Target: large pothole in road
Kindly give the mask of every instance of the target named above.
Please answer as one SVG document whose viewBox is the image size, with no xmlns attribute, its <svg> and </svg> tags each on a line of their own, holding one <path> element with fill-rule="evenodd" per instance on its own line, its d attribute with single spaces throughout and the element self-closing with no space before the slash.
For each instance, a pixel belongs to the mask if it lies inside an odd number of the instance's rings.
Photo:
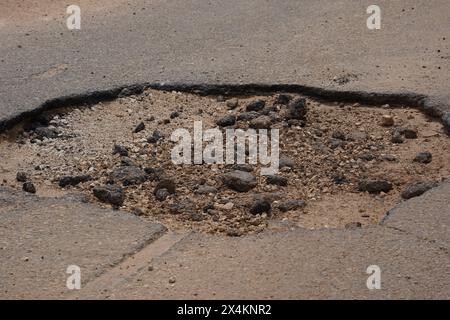
<svg viewBox="0 0 450 320">
<path fill-rule="evenodd" d="M 334 228 L 355 227 L 378 223 L 389 209 L 404 199 L 420 194 L 438 182 L 450 176 L 449 150 L 450 140 L 439 123 L 431 120 L 419 111 L 409 108 L 321 102 L 295 95 L 274 94 L 266 96 L 230 97 L 226 99 L 176 92 L 149 90 L 140 95 L 121 98 L 114 101 L 73 109 L 61 109 L 3 135 L 0 145 L 2 185 L 33 191 L 30 180 L 40 196 L 56 196 L 79 191 L 90 201 L 108 207 L 111 202 L 121 209 L 153 221 L 158 221 L 173 229 L 191 229 L 209 233 L 240 235 L 256 233 L 266 230 L 283 230 L 297 227 L 314 228 Z M 276 176 L 268 177 L 261 174 L 262 163 L 241 165 L 237 164 L 177 164 L 173 162 L 172 152 L 181 142 L 171 142 L 171 135 L 178 129 L 186 129 L 194 145 L 194 123 L 201 120 L 203 132 L 216 126 L 219 119 L 220 132 L 232 129 L 279 129 L 280 169 Z M 223 147 L 226 148 L 226 134 L 223 134 Z M 227 161 L 225 149 L 222 160 Z M 212 154 L 220 158 L 220 151 Z"/>
</svg>

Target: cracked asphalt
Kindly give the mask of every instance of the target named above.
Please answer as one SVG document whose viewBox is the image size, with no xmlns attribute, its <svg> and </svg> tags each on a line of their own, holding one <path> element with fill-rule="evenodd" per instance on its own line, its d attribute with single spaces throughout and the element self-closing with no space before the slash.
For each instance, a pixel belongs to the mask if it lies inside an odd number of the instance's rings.
<svg viewBox="0 0 450 320">
<path fill-rule="evenodd" d="M 450 71 L 449 18 L 450 4 L 447 0 L 379 1 L 382 12 L 382 30 L 371 31 L 366 28 L 366 9 L 372 2 L 343 0 L 231 1 L 170 0 L 166 1 L 118 0 L 103 5 L 87 0 L 79 1 L 82 11 L 82 29 L 70 32 L 66 27 L 65 1 L 5 0 L 0 6 L 0 124 L 37 109 L 51 99 L 142 82 L 301 84 L 329 89 L 377 92 L 412 92 L 449 98 Z M 146 224 L 119 212 L 98 209 L 75 198 L 39 198 L 5 189 L 0 189 L 0 285 L 2 298 L 262 298 L 431 299 L 450 298 L 450 259 L 448 251 L 450 220 L 450 183 L 445 183 L 420 197 L 405 202 L 394 208 L 382 225 L 356 230 L 298 230 L 282 234 L 270 234 L 234 239 L 194 234 L 183 235 L 173 241 L 162 226 Z M 65 287 L 66 265 L 81 264 L 83 277 L 83 289 L 75 294 Z M 382 290 L 368 290 L 366 268 L 374 263 L 382 269 Z M 140 259 L 140 267 L 129 272 L 117 272 L 122 263 L 132 265 L 133 258 Z M 349 82 L 340 85 L 341 76 L 349 76 Z M 112 281 L 108 274 L 121 277 L 121 281 Z"/>
</svg>

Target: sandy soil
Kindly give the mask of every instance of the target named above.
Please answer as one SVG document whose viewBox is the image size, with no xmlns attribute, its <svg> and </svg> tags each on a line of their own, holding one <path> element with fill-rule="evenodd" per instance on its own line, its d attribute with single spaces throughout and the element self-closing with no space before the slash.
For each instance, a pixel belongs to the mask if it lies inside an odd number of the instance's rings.
<svg viewBox="0 0 450 320">
<path fill-rule="evenodd" d="M 252 174 L 257 178 L 257 187 L 247 192 L 235 192 L 223 184 L 222 174 L 231 170 L 230 165 L 174 165 L 170 154 L 174 144 L 169 138 L 174 129 L 185 128 L 192 133 L 194 120 L 202 120 L 204 129 L 215 127 L 215 121 L 228 114 L 241 114 L 249 103 L 260 99 L 265 101 L 267 107 L 273 106 L 276 96 L 256 97 L 239 97 L 237 109 L 230 110 L 222 98 L 149 90 L 142 95 L 123 98 L 111 102 L 78 108 L 71 111 L 61 109 L 49 116 L 52 120 L 49 128 L 58 132 L 58 138 L 39 140 L 33 131 L 24 131 L 20 126 L 4 135 L 0 148 L 0 176 L 2 184 L 21 189 L 23 183 L 15 181 L 17 172 L 24 171 L 41 196 L 56 196 L 71 192 L 82 192 L 88 200 L 107 207 L 92 195 L 92 188 L 111 181 L 112 172 L 123 165 L 124 160 L 141 169 L 148 168 L 164 169 L 164 175 L 175 181 L 177 190 L 164 201 L 156 200 L 153 192 L 158 180 L 124 186 L 125 201 L 121 209 L 163 223 L 173 229 L 193 229 L 211 233 L 223 233 L 234 235 L 257 233 L 265 229 L 280 230 L 299 227 L 314 228 L 342 228 L 349 224 L 359 223 L 363 226 L 379 222 L 388 210 L 401 201 L 400 192 L 410 183 L 418 181 L 436 181 L 450 177 L 450 167 L 448 160 L 450 141 L 443 131 L 440 124 L 429 119 L 417 110 L 405 108 L 373 107 L 332 103 L 328 104 L 308 99 L 308 112 L 305 126 L 286 126 L 285 121 L 274 121 L 271 127 L 280 129 L 280 147 L 282 156 L 290 158 L 295 164 L 293 168 L 282 168 L 279 175 L 288 179 L 287 187 L 268 184 L 265 177 L 260 174 L 260 165 L 254 165 Z M 371 194 L 358 191 L 358 182 L 363 179 L 384 179 L 393 184 L 393 189 L 386 193 Z M 417 128 L 418 139 L 405 139 L 403 144 L 391 143 L 392 132 L 396 126 Z M 248 212 L 259 194 L 270 195 L 271 211 L 255 215 Z M 64 188 L 58 186 L 59 178 L 69 175 L 77 176 L 88 173 L 93 180 Z M 278 206 L 286 201 L 302 199 L 307 205 L 282 213 Z M 416 153 L 429 150 L 433 156 L 432 163 L 424 164 L 413 161 Z M 150 143 L 146 140 L 157 128 L 165 137 L 157 143 Z M 217 193 L 197 194 L 196 190 L 201 184 L 217 188 Z M 393 116 L 395 127 L 386 127 L 379 124 L 383 115 Z M 125 147 L 129 153 L 128 158 L 112 153 L 115 144 Z M 332 148 L 333 137 L 342 133 L 346 137 L 338 147 Z M 132 132 L 141 121 L 145 124 L 145 129 L 137 133 Z M 248 121 L 238 121 L 235 127 L 248 128 Z M 278 105 L 278 114 L 282 114 L 286 106 Z M 180 116 L 171 119 L 170 115 L 176 110 Z M 338 184 L 336 178 L 345 180 Z"/>
</svg>

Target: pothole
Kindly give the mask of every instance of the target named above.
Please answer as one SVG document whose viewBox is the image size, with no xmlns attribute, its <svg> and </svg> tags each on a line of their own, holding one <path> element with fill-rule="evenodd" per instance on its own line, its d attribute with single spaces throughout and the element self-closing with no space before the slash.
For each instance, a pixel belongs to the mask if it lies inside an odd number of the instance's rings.
<svg viewBox="0 0 450 320">
<path fill-rule="evenodd" d="M 298 227 L 311 228 L 337 228 L 365 226 L 379 222 L 389 210 L 404 198 L 417 195 L 450 176 L 450 165 L 448 159 L 450 140 L 443 130 L 442 125 L 409 106 L 366 106 L 358 104 L 328 103 L 307 98 L 302 102 L 303 97 L 292 94 L 229 97 L 203 96 L 188 93 L 146 90 L 143 94 L 78 108 L 62 109 L 42 115 L 31 122 L 5 133 L 0 144 L 0 176 L 2 184 L 17 189 L 27 188 L 32 191 L 30 181 L 40 196 L 58 196 L 74 192 L 83 194 L 88 201 L 107 207 L 112 205 L 99 200 L 114 202 L 120 209 L 147 219 L 160 222 L 173 230 L 197 230 L 203 232 L 236 236 L 257 233 L 266 230 L 284 230 Z M 184 128 L 192 135 L 195 121 L 202 121 L 203 130 L 216 127 L 219 119 L 230 128 L 247 130 L 249 127 L 279 129 L 279 139 L 281 167 L 276 177 L 269 178 L 261 174 L 262 165 L 204 164 L 174 164 L 170 155 L 176 143 L 170 140 L 173 131 Z M 223 175 L 234 170 L 254 180 L 240 192 L 225 182 Z M 123 198 L 111 196 L 111 187 L 123 192 Z M 162 183 L 166 190 L 155 195 L 155 187 Z M 292 114 L 297 102 L 300 113 Z M 101 189 L 106 185 L 109 190 Z"/>
</svg>

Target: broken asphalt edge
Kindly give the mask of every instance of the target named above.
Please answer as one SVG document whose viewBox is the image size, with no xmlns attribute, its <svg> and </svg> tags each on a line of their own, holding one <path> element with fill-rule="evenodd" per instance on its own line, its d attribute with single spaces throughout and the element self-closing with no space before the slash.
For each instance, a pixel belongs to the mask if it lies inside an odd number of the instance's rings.
<svg viewBox="0 0 450 320">
<path fill-rule="evenodd" d="M 375 105 L 390 104 L 394 106 L 406 106 L 419 109 L 429 116 L 440 120 L 446 131 L 450 136 L 450 101 L 444 97 L 431 96 L 409 92 L 378 92 L 333 90 L 316 87 L 294 84 L 265 84 L 261 83 L 237 84 L 195 84 L 175 82 L 171 83 L 162 82 L 158 83 L 144 83 L 120 86 L 104 90 L 91 91 L 54 98 L 46 101 L 32 110 L 18 113 L 0 119 L 0 133 L 27 119 L 30 119 L 44 112 L 63 107 L 72 107 L 112 100 L 123 97 L 139 94 L 148 89 L 168 91 L 175 91 L 205 95 L 243 96 L 254 95 L 264 95 L 276 93 L 284 93 L 299 94 L 327 101 L 368 104 Z"/>
</svg>

